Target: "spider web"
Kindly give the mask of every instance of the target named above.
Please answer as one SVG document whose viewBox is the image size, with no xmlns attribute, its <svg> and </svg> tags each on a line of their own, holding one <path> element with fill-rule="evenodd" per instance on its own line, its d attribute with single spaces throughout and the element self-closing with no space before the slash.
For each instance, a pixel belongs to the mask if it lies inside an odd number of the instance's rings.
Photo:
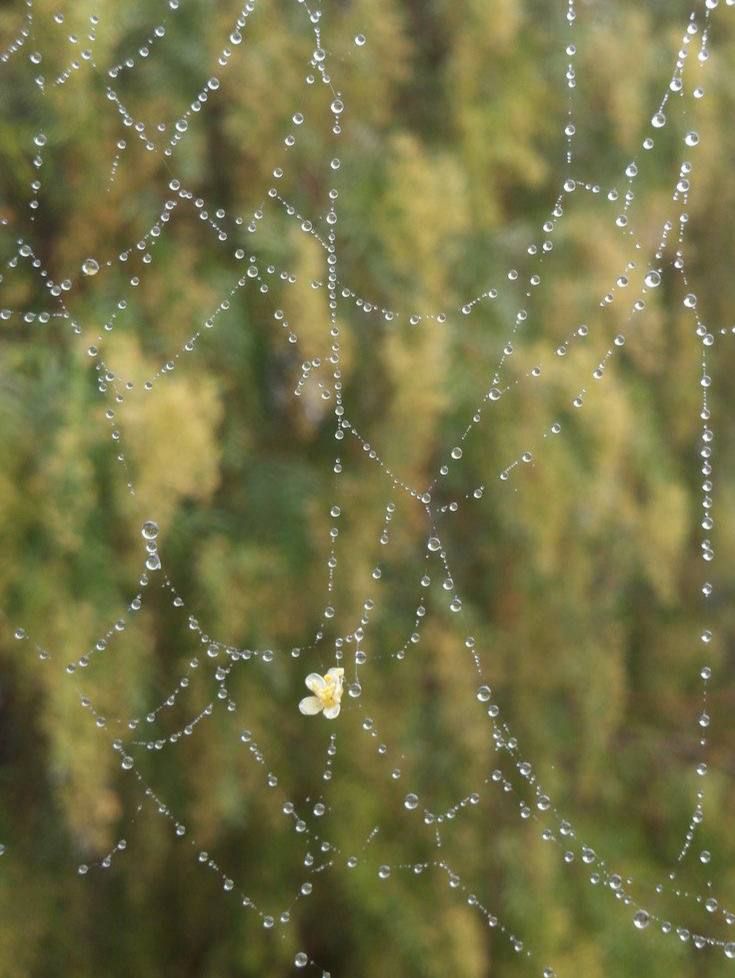
<svg viewBox="0 0 735 978">
<path fill-rule="evenodd" d="M 140 530 L 138 582 L 125 608 L 86 648 L 67 656 L 36 640 L 33 627 L 17 625 L 14 638 L 35 650 L 45 669 L 61 669 L 89 725 L 78 736 L 103 739 L 127 781 L 130 824 L 158 819 L 181 843 L 180 859 L 194 860 L 250 918 L 264 940 L 294 941 L 294 923 L 311 896 L 338 877 L 378 879 L 387 915 L 396 879 L 439 879 L 543 978 L 563 974 L 487 901 L 462 843 L 464 824 L 478 825 L 490 849 L 496 828 L 484 815 L 489 798 L 516 821 L 514 831 L 539 835 L 556 859 L 585 875 L 593 891 L 639 930 L 656 929 L 673 940 L 735 960 L 727 928 L 735 923 L 735 905 L 709 881 L 680 884 L 704 821 L 713 613 L 711 351 L 728 332 L 705 323 L 687 265 L 686 236 L 701 104 L 716 0 L 699 4 L 683 20 L 669 75 L 661 78 L 639 151 L 609 183 L 586 176 L 575 118 L 577 10 L 569 1 L 559 83 L 568 97 L 557 195 L 519 262 L 486 288 L 445 309 L 428 301 L 419 307 L 365 295 L 342 275 L 340 229 L 346 224 L 347 248 L 370 230 L 356 223 L 348 201 L 359 189 L 340 157 L 344 126 L 360 124 L 340 83 L 340 67 L 370 51 L 370 31 L 330 40 L 330 6 L 295 2 L 278 8 L 277 28 L 294 33 L 293 62 L 282 69 L 307 75 L 277 144 L 255 147 L 268 168 L 250 211 L 204 199 L 187 146 L 245 49 L 256 46 L 265 0 L 247 3 L 228 24 L 208 78 L 191 80 L 192 102 L 165 122 L 157 122 L 157 65 L 197 39 L 176 34 L 184 3 L 152 4 L 150 28 L 130 51 L 111 55 L 102 18 L 91 17 L 70 36 L 62 13 L 48 16 L 28 0 L 22 25 L 0 60 L 28 59 L 37 91 L 75 120 L 73 85 L 78 73 L 93 72 L 103 99 L 92 110 L 116 117 L 119 130 L 102 193 L 112 195 L 125 167 L 140 167 L 139 193 L 155 197 L 161 172 L 168 180 L 151 222 L 139 224 L 140 212 L 118 210 L 132 242 L 117 254 L 89 253 L 55 281 L 36 243 L 35 225 L 43 219 L 44 172 L 69 139 L 61 126 L 34 134 L 34 177 L 28 202 L 4 219 L 5 284 L 12 294 L 14 276 L 29 276 L 39 290 L 38 307 L 2 309 L 4 322 L 65 328 L 88 360 L 104 410 L 88 424 L 107 426 L 130 516 Z M 699 387 L 701 494 L 699 586 L 705 596 L 700 629 L 697 783 L 690 819 L 667 874 L 648 879 L 632 877 L 555 796 L 553 772 L 540 773 L 506 713 L 492 654 L 493 639 L 454 567 L 472 546 L 492 547 L 490 511 L 509 512 L 564 439 L 578 439 L 580 416 L 605 410 L 605 388 L 631 340 L 645 330 L 657 292 L 677 288 L 698 340 L 684 383 Z M 241 647 L 222 636 L 215 613 L 197 612 L 166 566 L 169 506 L 155 507 L 166 466 L 146 457 L 147 434 L 158 416 L 147 407 L 222 332 L 242 328 L 231 320 L 243 296 L 279 336 L 290 388 L 279 393 L 294 426 L 331 427 L 332 457 L 318 489 L 326 566 L 315 627 L 293 648 L 270 648 L 268 621 L 255 628 L 265 639 L 259 647 Z M 456 342 L 468 366 L 455 383 L 464 418 L 446 438 L 429 484 L 415 484 L 410 447 L 397 429 L 374 431 L 370 411 L 345 393 L 344 360 L 359 361 L 366 346 L 401 334 L 439 336 L 439 361 Z M 231 744 L 247 759 L 254 817 L 287 827 L 304 845 L 299 879 L 288 893 L 258 895 L 179 812 L 185 807 L 159 785 L 171 751 L 189 752 L 203 736 L 215 742 L 212 760 L 241 772 Z M 580 198 L 592 201 L 596 221 L 615 224 L 629 256 L 597 293 L 585 286 L 587 322 L 573 325 L 550 347 L 532 334 L 538 294 L 551 286 L 555 255 Z M 454 761 L 437 733 L 434 779 L 401 728 L 428 648 L 439 637 L 451 651 L 451 683 L 428 694 L 456 698 L 456 711 L 474 715 L 475 741 Z M 177 648 L 177 673 L 159 699 L 132 705 L 124 691 L 126 667 L 106 665 L 149 613 Z M 192 280 L 191 307 L 168 295 L 156 262 L 176 245 L 177 221 L 182 233 L 216 250 L 219 271 L 216 302 Z M 684 133 L 674 176 L 657 174 L 669 193 L 655 238 L 637 224 L 639 173 L 652 167 L 674 119 Z M 300 716 L 291 692 L 310 673 L 345 668 L 343 711 L 334 722 Z M 488 431 L 512 429 L 517 394 L 529 388 L 550 407 L 543 426 L 526 425 L 502 443 L 493 481 L 473 479 Z M 145 361 L 115 339 L 144 307 L 134 295 L 153 283 L 158 291 Z M 280 735 L 306 745 L 311 764 L 294 785 L 269 761 L 269 746 Z M 375 797 L 364 825 L 345 794 L 333 804 L 340 780 L 356 776 Z M 111 849 L 77 867 L 86 878 L 131 855 L 126 829 Z M 300 146 L 319 145 L 323 165 L 310 195 L 300 182 Z M 273 259 L 279 240 L 308 242 L 300 260 L 298 271 Z M 301 313 L 311 294 L 324 317 L 320 334 L 301 336 Z M 412 608 L 398 636 L 381 619 L 396 595 Z M 368 357 L 364 379 L 379 398 L 391 366 Z M 294 968 L 328 975 L 312 948 L 296 945 Z M 481 328 L 497 320 L 505 331 L 493 362 Z M 419 376 L 405 400 L 406 412 L 425 390 L 440 386 L 431 376 Z M 217 415 L 207 388 L 188 385 L 185 398 L 202 399 L 201 412 Z M 382 498 L 382 519 L 360 521 L 361 508 Z M 462 789 L 447 798 L 440 781 L 447 767 Z M 167 416 L 185 407 L 174 399 L 161 401 Z M 117 272 L 128 278 L 126 291 L 118 295 Z M 150 697 L 162 682 L 151 670 Z M 271 589 L 279 588 L 279 567 L 274 566 Z"/>
</svg>

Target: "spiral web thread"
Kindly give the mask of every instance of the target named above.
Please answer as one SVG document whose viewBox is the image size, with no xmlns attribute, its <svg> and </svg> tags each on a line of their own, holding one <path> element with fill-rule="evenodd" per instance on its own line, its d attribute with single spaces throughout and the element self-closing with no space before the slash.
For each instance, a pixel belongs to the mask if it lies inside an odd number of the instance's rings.
<svg viewBox="0 0 735 978">
<path fill-rule="evenodd" d="M 342 393 L 340 311 L 348 304 L 391 324 L 440 329 L 498 298 L 499 290 L 492 287 L 448 312 L 388 309 L 360 295 L 339 277 L 338 220 L 340 201 L 351 189 L 340 185 L 339 139 L 350 108 L 331 63 L 327 10 L 295 1 L 314 40 L 307 83 L 322 88 L 329 108 L 326 142 L 336 148 L 327 164 L 333 188 L 320 216 L 300 214 L 279 189 L 289 164 L 289 152 L 310 123 L 297 111 L 261 206 L 246 217 L 212 209 L 176 175 L 176 150 L 217 96 L 220 79 L 246 39 L 251 19 L 268 0 L 251 0 L 242 8 L 221 48 L 216 73 L 205 83 L 189 108 L 169 125 L 154 126 L 132 116 L 115 88 L 119 78 L 166 54 L 167 29 L 180 10 L 179 0 L 172 0 L 137 51 L 114 65 L 97 65 L 94 44 L 105 23 L 90 17 L 88 38 L 77 41 L 66 67 L 52 78 L 35 77 L 39 90 L 62 89 L 77 71 L 94 70 L 105 87 L 110 112 L 118 114 L 128 140 L 140 140 L 149 152 L 166 158 L 172 179 L 158 218 L 136 243 L 112 259 L 89 256 L 75 276 L 55 283 L 34 251 L 34 223 L 42 203 L 42 180 L 34 181 L 28 208 L 15 227 L 4 218 L 5 236 L 16 235 L 17 246 L 2 275 L 6 279 L 22 264 L 31 267 L 52 303 L 53 312 L 3 308 L 1 318 L 43 323 L 58 319 L 86 348 L 96 373 L 113 444 L 127 488 L 134 496 L 135 486 L 118 427 L 118 417 L 135 398 L 148 398 L 187 355 L 194 355 L 212 328 L 225 318 L 233 297 L 246 287 L 267 295 L 275 283 L 287 290 L 296 276 L 258 258 L 258 233 L 274 209 L 281 210 L 321 247 L 325 277 L 311 285 L 327 292 L 330 314 L 323 356 L 305 362 L 292 394 L 300 399 L 311 385 L 333 409 L 337 455 L 333 463 L 336 499 L 345 461 L 344 445 L 354 439 L 370 463 L 381 468 L 388 493 L 379 544 L 390 547 L 391 523 L 400 506 L 418 508 L 426 519 L 425 563 L 443 575 L 447 606 L 459 624 L 464 614 L 461 595 L 453 585 L 451 549 L 444 543 L 442 523 L 461 508 L 472 506 L 489 491 L 486 485 L 469 486 L 463 496 L 439 506 L 432 496 L 446 473 L 461 471 L 464 442 L 491 417 L 498 401 L 513 397 L 517 384 L 538 382 L 544 365 L 533 367 L 521 381 L 504 380 L 506 362 L 528 316 L 519 307 L 485 394 L 428 486 L 413 486 L 389 465 L 352 421 Z M 263 926 L 264 940 L 288 927 L 295 905 L 307 898 L 326 876 L 370 861 L 379 825 L 349 854 L 329 840 L 329 789 L 343 726 L 338 722 L 329 730 L 323 769 L 324 792 L 307 808 L 292 801 L 267 760 L 266 750 L 247 729 L 239 735 L 255 763 L 263 767 L 265 788 L 282 793 L 282 812 L 305 842 L 305 881 L 280 910 L 260 906 L 198 842 L 170 805 L 142 775 L 138 760 L 147 751 L 164 751 L 190 735 L 217 710 L 239 715 L 227 683 L 253 663 L 286 659 L 301 676 L 312 652 L 323 653 L 325 630 L 335 613 L 332 601 L 337 571 L 339 520 L 350 499 L 330 506 L 332 522 L 326 604 L 320 627 L 307 645 L 286 652 L 238 648 L 209 633 L 191 613 L 188 628 L 207 653 L 190 661 L 173 690 L 144 717 L 104 718 L 85 691 L 84 672 L 111 646 L 145 604 L 147 591 L 160 585 L 183 616 L 185 603 L 166 571 L 155 518 L 142 525 L 145 569 L 127 610 L 88 650 L 61 668 L 78 688 L 81 707 L 118 754 L 121 766 L 138 785 L 140 798 L 131 820 L 159 816 L 192 847 L 191 854 Z M 387 884 L 393 874 L 445 873 L 449 886 L 528 960 L 532 972 L 551 978 L 556 972 L 473 893 L 448 856 L 451 823 L 479 803 L 485 790 L 502 792 L 523 821 L 532 823 L 566 863 L 580 862 L 589 868 L 591 884 L 616 901 L 640 931 L 654 924 L 665 934 L 735 960 L 735 943 L 710 933 L 693 933 L 686 927 L 687 903 L 704 903 L 715 923 L 735 924 L 735 911 L 709 885 L 705 894 L 679 888 L 678 876 L 704 817 L 704 788 L 700 789 L 673 869 L 665 880 L 634 880 L 616 872 L 614 854 L 599 854 L 576 831 L 571 816 L 557 808 L 503 717 L 476 641 L 465 637 L 466 667 L 475 672 L 477 706 L 499 759 L 514 771 L 514 781 L 498 767 L 446 811 L 433 811 L 414 791 L 394 796 L 416 825 L 421 817 L 435 837 L 435 859 L 421 863 L 390 864 L 376 861 L 374 872 Z M 670 192 L 675 218 L 663 222 L 655 254 L 647 257 L 633 227 L 638 158 L 625 167 L 625 191 L 608 190 L 580 177 L 575 151 L 575 4 L 567 5 L 565 151 L 559 193 L 535 242 L 528 243 L 529 269 L 526 283 L 513 268 L 507 279 L 521 283 L 528 297 L 541 285 L 540 271 L 562 222 L 579 194 L 606 195 L 616 211 L 614 221 L 637 255 L 599 300 L 601 309 L 628 301 L 636 268 L 641 279 L 627 316 L 626 330 L 645 329 L 646 298 L 668 275 L 680 281 L 685 305 L 700 341 L 702 516 L 701 556 L 708 571 L 713 557 L 711 384 L 709 362 L 717 336 L 701 318 L 685 263 L 686 205 L 694 176 L 688 157 L 697 144 L 696 114 L 716 0 L 697 5 L 682 27 L 681 45 L 641 146 L 642 155 L 655 153 L 655 135 L 682 103 L 691 114 L 685 154 Z M 74 315 L 75 290 L 117 264 L 140 264 L 130 285 L 153 273 L 155 252 L 178 208 L 194 208 L 204 227 L 233 258 L 230 239 L 246 238 L 249 248 L 235 247 L 234 258 L 246 270 L 237 275 L 210 316 L 142 386 L 117 373 L 105 357 L 106 337 L 115 327 L 124 299 L 97 334 Z M 336 640 L 333 657 L 346 671 L 343 711 L 357 716 L 359 733 L 375 742 L 378 757 L 393 756 L 370 714 L 370 626 L 376 602 L 367 595 L 360 621 Z M 184 697 L 195 670 L 209 672 L 217 693 L 180 729 L 149 740 L 142 731 L 160 721 Z M 565 436 L 561 422 L 551 420 L 536 442 L 497 471 L 499 491 L 512 491 L 513 483 L 543 459 L 546 446 Z M 572 399 L 572 408 L 583 412 L 587 397 L 596 395 L 626 340 L 622 330 Z M 0 56 L 2 64 L 21 56 L 40 66 L 43 56 L 33 52 L 34 0 L 26 0 L 25 18 L 17 36 Z M 696 770 L 706 785 L 709 665 L 702 664 L 701 753 Z M 392 656 L 398 668 L 420 635 L 428 613 L 420 597 L 409 637 Z M 710 608 L 714 585 L 702 574 L 704 601 L 700 638 L 705 648 L 713 639 Z M 589 327 L 575 326 L 548 358 L 562 360 L 589 336 Z M 34 647 L 45 668 L 55 668 L 62 657 L 35 643 L 30 630 L 17 627 L 15 638 Z M 122 837 L 109 853 L 78 868 L 81 875 L 110 866 L 128 847 Z M 656 910 L 661 894 L 681 898 L 681 921 L 670 922 Z M 49 148 L 45 134 L 37 133 L 34 150 L 39 177 Z M 297 952 L 294 967 L 328 974 L 305 950 Z M 286 342 L 298 347 L 298 328 L 274 311 Z M 110 185 L 125 162 L 125 139 L 110 165 Z M 370 39 L 358 34 L 354 37 L 355 57 Z M 387 778 L 398 780 L 395 766 Z"/>
</svg>

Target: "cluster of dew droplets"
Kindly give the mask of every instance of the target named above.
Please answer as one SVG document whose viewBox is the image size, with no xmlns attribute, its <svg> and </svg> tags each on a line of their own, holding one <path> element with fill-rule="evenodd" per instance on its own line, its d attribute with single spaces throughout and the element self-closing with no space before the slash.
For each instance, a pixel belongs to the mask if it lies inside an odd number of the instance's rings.
<svg viewBox="0 0 735 978">
<path fill-rule="evenodd" d="M 317 241 L 327 257 L 325 281 L 312 284 L 326 290 L 329 313 L 323 355 L 303 362 L 293 393 L 300 400 L 311 383 L 334 411 L 334 436 L 339 446 L 347 435 L 357 440 L 366 459 L 382 468 L 391 488 L 421 507 L 426 518 L 425 559 L 412 631 L 391 657 L 400 662 L 419 641 L 429 605 L 423 596 L 438 568 L 442 595 L 451 614 L 461 620 L 465 611 L 450 565 L 449 533 L 441 522 L 457 512 L 461 502 L 484 498 L 486 486 L 467 489 L 462 498 L 436 507 L 432 498 L 437 483 L 467 462 L 467 438 L 515 386 L 503 380 L 503 369 L 528 322 L 531 296 L 542 286 L 543 261 L 554 249 L 554 235 L 573 194 L 600 194 L 600 186 L 574 177 L 576 127 L 573 96 L 577 85 L 574 0 L 567 0 L 565 41 L 567 105 L 564 123 L 565 165 L 561 192 L 527 252 L 532 268 L 526 276 L 515 267 L 508 270 L 505 284 L 514 303 L 517 290 L 524 292 L 510 317 L 509 335 L 480 401 L 465 429 L 451 440 L 434 479 L 427 487 L 412 486 L 393 471 L 349 419 L 344 400 L 339 319 L 340 299 L 351 301 L 366 314 L 379 313 L 388 324 L 404 318 L 414 327 L 429 319 L 442 328 L 450 318 L 445 311 L 406 315 L 362 297 L 340 280 L 337 240 L 340 157 L 331 153 L 333 139 L 339 139 L 348 116 L 346 96 L 335 86 L 328 69 L 329 48 L 322 36 L 321 10 L 306 8 L 315 38 L 306 85 L 324 84 L 329 106 L 328 202 L 321 222 L 299 212 L 277 188 L 286 170 L 278 164 L 266 198 L 297 222 L 301 232 Z M 257 913 L 266 932 L 290 923 L 291 911 L 271 912 L 259 908 L 207 851 L 201 850 L 186 826 L 145 782 L 136 764 L 136 752 L 163 750 L 190 736 L 218 708 L 235 715 L 239 708 L 227 685 L 231 672 L 245 662 L 269 664 L 277 657 L 272 650 L 239 649 L 214 639 L 192 614 L 187 618 L 193 639 L 203 647 L 202 659 L 195 655 L 174 690 L 144 717 L 151 727 L 189 686 L 189 673 L 210 665 L 214 696 L 177 732 L 148 739 L 111 741 L 123 771 L 136 780 L 148 806 L 168 820 L 177 838 L 187 837 L 199 864 L 219 876 L 224 893 L 239 893 L 242 907 Z M 483 782 L 518 800 L 519 818 L 541 830 L 543 839 L 556 845 L 565 864 L 596 865 L 590 879 L 632 910 L 633 927 L 643 931 L 655 920 L 666 935 L 674 928 L 628 894 L 634 882 L 612 871 L 557 810 L 500 714 L 472 637 L 464 642 L 478 676 L 475 696 L 491 725 L 493 749 L 513 763 L 511 776 L 496 767 Z M 220 78 L 242 45 L 254 2 L 242 6 L 217 60 L 217 70 L 173 124 L 158 123 L 154 131 L 130 113 L 112 84 L 124 72 L 136 70 L 167 37 L 167 20 L 157 23 L 137 49 L 107 71 L 107 99 L 123 125 L 152 153 L 160 152 L 172 166 L 176 151 L 220 87 Z M 150 266 L 155 246 L 177 205 L 189 206 L 221 246 L 243 229 L 254 236 L 267 216 L 263 205 L 246 218 L 209 204 L 174 177 L 168 185 L 176 199 L 166 201 L 161 217 L 140 240 L 117 257 L 123 265 L 139 254 L 142 266 Z M 380 738 L 374 719 L 363 712 L 363 690 L 370 687 L 365 667 L 376 658 L 365 647 L 376 602 L 369 592 L 352 627 L 334 639 L 334 659 L 341 663 L 353 646 L 354 671 L 346 689 L 392 785 L 402 782 L 402 757 Z M 682 244 L 687 218 L 681 215 L 676 267 L 687 288 L 682 304 L 694 318 L 702 346 L 702 530 L 702 559 L 711 563 L 713 430 L 710 417 L 708 351 L 715 339 L 700 317 L 696 295 L 687 283 Z M 341 851 L 320 830 L 332 808 L 322 793 L 302 807 L 284 794 L 280 810 L 307 848 L 302 862 L 310 878 L 301 884 L 296 899 L 311 895 L 317 875 L 334 868 Z M 292 285 L 296 277 L 247 253 L 237 242 L 231 255 L 245 270 L 179 352 L 193 353 L 201 337 L 230 307 L 233 296 L 249 283 L 267 296 L 271 281 Z M 707 0 L 703 29 L 691 14 L 669 85 L 652 117 L 642 148 L 649 152 L 672 113 L 671 96 L 683 97 L 685 69 L 693 38 L 700 37 L 699 64 L 708 61 L 709 16 L 718 0 Z M 396 796 L 408 823 L 430 827 L 437 851 L 446 849 L 445 837 L 452 823 L 481 805 L 481 791 L 470 791 L 442 812 L 431 811 L 428 799 L 404 788 Z M 393 865 L 377 861 L 377 877 L 388 883 L 401 871 L 419 876 L 429 869 L 446 874 L 449 888 L 507 937 L 515 951 L 531 958 L 531 951 L 488 910 L 442 855 L 431 862 Z M 82 328 L 71 318 L 63 298 L 75 290 L 95 287 L 99 273 L 113 266 L 113 260 L 88 254 L 75 276 L 53 283 L 23 238 L 9 266 L 21 259 L 33 263 L 77 335 Z M 325 603 L 311 643 L 290 651 L 293 660 L 323 649 L 328 623 L 340 615 L 335 599 L 341 505 L 331 504 Z M 143 591 L 153 579 L 171 592 L 175 609 L 184 605 L 162 570 L 157 523 L 149 519 L 142 526 L 145 554 L 140 593 L 129 603 L 131 615 L 141 608 Z M 101 393 L 113 392 L 117 406 L 134 386 L 110 370 L 101 358 L 102 340 L 128 302 L 121 298 L 88 352 L 96 363 Z M 615 226 L 641 250 L 631 223 L 640 162 L 632 159 L 625 168 L 626 190 L 609 190 L 607 199 L 616 206 Z M 644 297 L 660 288 L 664 274 L 664 252 L 674 224 L 667 221 L 655 259 L 644 266 L 642 294 L 633 304 L 629 323 L 645 309 Z M 248 728 L 239 737 L 270 792 L 281 792 L 281 781 Z M 121 616 L 90 649 L 66 667 L 74 681 L 127 625 Z M 500 486 L 535 464 L 536 451 L 526 448 L 497 472 Z M 16 39 L 0 57 L 1 63 L 19 51 L 32 36 L 33 0 L 26 0 L 26 17 Z M 591 328 L 584 322 L 573 326 L 557 346 L 554 355 L 565 359 L 572 344 L 585 343 Z M 487 300 L 494 302 L 501 292 L 495 284 L 459 305 L 457 317 L 471 316 Z M 599 304 L 604 310 L 628 287 L 636 262 L 628 262 Z M 702 665 L 701 746 L 704 750 L 709 726 L 708 687 L 712 673 L 709 663 Z M 57 77 L 58 86 L 91 59 L 98 18 L 90 18 L 89 47 Z M 708 578 L 701 588 L 706 601 L 702 642 L 708 650 L 715 637 L 711 612 L 713 586 Z M 686 203 L 691 185 L 692 163 L 683 160 L 674 186 L 673 201 Z M 684 861 L 704 815 L 701 791 L 676 865 Z M 397 504 L 390 498 L 378 538 L 378 552 L 390 547 Z M 336 734 L 329 737 L 321 779 L 325 790 L 334 777 Z M 283 143 L 288 154 L 305 122 L 304 113 L 295 110 Z M 298 335 L 280 308 L 272 316 L 290 345 L 298 346 Z M 78 870 L 84 876 L 93 864 L 106 868 L 128 845 L 123 837 L 97 864 L 83 863 Z M 626 342 L 621 332 L 591 375 L 601 381 L 608 361 Z M 146 394 L 177 365 L 177 352 L 142 386 Z M 735 958 L 735 944 L 693 935 L 693 947 L 720 945 L 728 958 Z M 79 698 L 101 732 L 114 724 L 98 712 L 87 695 Z M 34 136 L 34 168 L 40 172 L 48 139 L 42 132 Z M 29 208 L 32 223 L 40 206 L 41 179 L 32 180 Z M 340 861 L 354 870 L 379 832 L 376 826 L 362 845 L 361 854 Z M 714 896 L 706 897 L 705 910 L 722 912 L 728 925 L 735 919 Z M 318 967 L 305 950 L 297 952 L 292 962 L 297 969 Z M 109 182 L 115 178 L 128 140 L 120 139 Z M 699 145 L 699 132 L 690 128 L 683 139 L 688 151 Z M 344 463 L 339 454 L 333 464 L 338 499 Z M 372 571 L 370 587 L 382 587 L 383 567 L 379 561 Z M 105 413 L 115 442 L 120 438 L 113 409 Z M 542 366 L 534 366 L 522 380 L 533 384 L 542 376 Z M 542 433 L 542 439 L 562 432 L 561 422 L 553 421 Z M 581 387 L 571 405 L 583 409 L 588 388 Z M 135 717 L 119 724 L 136 731 L 143 718 Z M 30 641 L 24 628 L 15 629 L 17 641 Z M 696 774 L 706 777 L 707 761 L 699 760 Z M 356 33 L 353 46 L 363 48 L 367 37 Z M 684 927 L 675 930 L 682 941 L 692 936 Z M 691 93 L 697 101 L 705 93 L 698 84 Z M 35 66 L 43 61 L 39 52 L 28 55 Z M 699 861 L 708 865 L 711 854 L 703 849 Z M 171 13 L 179 9 L 179 0 L 168 0 Z M 133 272 L 129 286 L 138 287 L 140 276 Z M 45 649 L 35 646 L 41 660 L 50 658 Z M 543 978 L 553 978 L 555 972 L 546 966 Z"/>
<path fill-rule="evenodd" d="M 680 927 L 675 930 L 677 935 L 683 942 L 692 938 L 693 946 L 699 949 L 718 944 L 724 948 L 725 955 L 730 958 L 735 956 L 735 944 L 691 934 L 686 928 Z M 711 453 L 712 430 L 705 425 L 702 438 L 703 446 L 701 454 L 705 460 L 702 471 L 706 479 L 702 490 L 708 495 L 711 491 L 711 466 L 708 461 Z M 704 684 L 704 705 L 699 718 L 700 727 L 706 728 L 709 724 L 709 716 L 706 710 L 707 684 L 711 676 L 711 669 L 705 665 L 700 673 Z M 607 874 L 606 878 L 609 888 L 627 903 L 631 903 L 622 887 L 622 879 L 616 874 Z M 644 276 L 645 289 L 654 290 L 660 286 L 662 279 L 661 268 L 651 268 Z M 649 911 L 639 907 L 632 916 L 635 927 L 640 930 L 645 929 L 653 918 Z M 701 525 L 706 530 L 710 530 L 714 524 L 711 514 L 711 498 L 706 494 L 703 503 L 705 514 Z M 706 404 L 706 392 L 710 382 L 705 362 L 703 366 L 702 386 L 705 392 L 705 403 L 702 413 L 703 420 L 709 421 L 709 410 Z M 404 807 L 411 812 L 419 806 L 419 796 L 411 792 L 404 797 Z M 667 123 L 662 108 L 652 117 L 652 127 L 661 128 Z M 712 335 L 701 323 L 697 333 L 702 337 L 704 346 L 712 346 Z M 688 193 L 690 183 L 682 176 L 677 185 L 675 196 Z M 680 55 L 671 89 L 676 92 L 679 86 L 675 83 L 683 68 L 684 55 Z M 707 538 L 702 545 L 704 560 L 712 560 L 712 546 Z M 698 144 L 698 135 L 691 130 L 684 139 L 689 148 Z M 684 306 L 689 309 L 696 308 L 696 297 L 688 292 L 684 299 Z M 594 861 L 594 853 L 588 847 L 582 847 L 583 862 Z M 429 550 L 439 550 L 442 542 L 434 535 L 429 538 Z M 626 170 L 630 181 L 634 180 L 638 172 L 636 163 L 631 163 Z M 457 446 L 449 452 L 451 459 L 458 461 L 463 455 L 462 447 Z M 377 873 L 382 880 L 390 876 L 390 866 L 382 865 Z M 539 798 L 538 807 L 542 810 L 548 810 L 550 806 L 548 799 L 544 796 Z M 706 902 L 707 911 L 712 912 L 717 908 L 717 901 L 710 897 Z M 700 793 L 693 823 L 699 824 L 701 817 Z M 708 628 L 702 635 L 702 642 L 711 642 L 712 634 Z M 673 929 L 670 923 L 662 922 L 662 933 L 672 933 Z M 697 774 L 703 777 L 706 773 L 706 764 L 700 763 L 697 767 Z M 708 863 L 711 856 L 705 849 L 700 856 L 700 862 Z M 683 164 L 681 172 L 686 177 L 691 171 L 691 165 Z M 571 192 L 575 186 L 573 181 L 567 181 L 564 191 Z M 632 191 L 626 194 L 626 210 L 633 200 Z M 481 687 L 483 693 L 477 698 L 490 697 L 488 687 Z M 653 148 L 653 141 L 647 138 L 644 142 L 644 149 Z M 664 229 L 664 243 L 672 226 L 668 223 Z M 707 598 L 711 592 L 711 585 L 706 584 L 703 590 Z M 567 862 L 573 860 L 573 852 L 567 852 L 564 857 Z M 622 346 L 624 339 L 621 335 L 615 342 L 617 346 Z M 644 303 L 636 303 L 636 312 L 644 309 Z M 594 874 L 591 882 L 598 882 L 601 874 Z M 690 25 L 688 35 L 693 35 L 697 31 Z M 582 399 L 581 395 L 575 401 L 575 407 L 582 403 Z M 530 453 L 524 453 L 524 460 L 530 459 Z M 596 378 L 601 375 L 601 370 L 594 373 Z M 700 745 L 705 746 L 706 742 L 703 737 Z M 686 838 L 691 842 L 691 831 Z M 553 430 L 558 432 L 559 426 L 555 425 Z M 686 895 L 677 890 L 676 895 Z M 619 221 L 621 227 L 627 222 Z M 561 834 L 565 834 L 564 823 Z"/>
</svg>

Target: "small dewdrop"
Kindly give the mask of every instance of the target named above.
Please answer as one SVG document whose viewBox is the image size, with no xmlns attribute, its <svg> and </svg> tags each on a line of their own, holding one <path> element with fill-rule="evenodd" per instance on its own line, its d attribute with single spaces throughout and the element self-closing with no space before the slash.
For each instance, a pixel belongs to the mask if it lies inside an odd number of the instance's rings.
<svg viewBox="0 0 735 978">
<path fill-rule="evenodd" d="M 650 924 L 650 915 L 645 909 L 639 909 L 634 915 L 633 919 L 634 925 L 637 929 L 645 929 Z"/>
<path fill-rule="evenodd" d="M 303 698 L 299 704 L 299 711 L 305 715 L 315 715 L 322 712 L 327 719 L 334 719 L 340 714 L 342 700 L 344 669 L 339 667 L 333 667 L 323 676 L 317 673 L 311 673 L 306 677 L 305 684 L 313 695 Z"/>
</svg>

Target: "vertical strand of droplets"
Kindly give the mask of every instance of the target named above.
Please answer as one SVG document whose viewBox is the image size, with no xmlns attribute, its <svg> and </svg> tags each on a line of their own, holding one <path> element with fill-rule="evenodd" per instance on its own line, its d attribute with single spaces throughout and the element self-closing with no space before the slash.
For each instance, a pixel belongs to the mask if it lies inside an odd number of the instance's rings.
<svg viewBox="0 0 735 978">
<path fill-rule="evenodd" d="M 565 159 L 567 176 L 571 176 L 571 167 L 573 160 L 573 145 L 576 128 L 574 110 L 574 90 L 576 86 L 576 74 L 573 60 L 576 54 L 576 45 L 574 41 L 574 28 L 576 20 L 575 0 L 568 0 L 566 15 L 568 41 L 565 49 L 565 53 L 568 59 L 566 71 L 567 97 L 567 112 L 564 132 L 566 139 Z"/>
</svg>

